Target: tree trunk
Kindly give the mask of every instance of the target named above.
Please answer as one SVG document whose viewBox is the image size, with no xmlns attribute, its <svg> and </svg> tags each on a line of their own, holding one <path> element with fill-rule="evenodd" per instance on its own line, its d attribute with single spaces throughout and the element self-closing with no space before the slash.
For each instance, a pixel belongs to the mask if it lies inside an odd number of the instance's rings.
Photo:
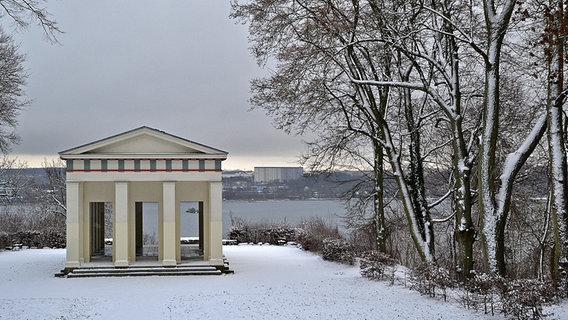
<svg viewBox="0 0 568 320">
<path fill-rule="evenodd" d="M 484 7 L 487 35 L 487 49 L 485 59 L 485 79 L 484 104 L 479 167 L 479 183 L 480 213 L 482 228 L 481 238 L 484 255 L 484 267 L 488 273 L 506 275 L 504 252 L 504 230 L 508 206 L 503 207 L 504 211 L 497 211 L 497 204 L 496 193 L 498 186 L 496 182 L 496 148 L 499 128 L 500 98 L 499 82 L 500 78 L 499 65 L 503 41 L 515 3 L 515 1 L 507 1 L 503 4 L 500 13 L 496 12 L 494 0 L 485 0 Z M 510 197 L 510 193 L 503 196 Z M 506 199 L 498 199 L 503 202 Z"/>
<path fill-rule="evenodd" d="M 374 208 L 374 216 L 376 231 L 376 249 L 380 252 L 386 252 L 386 234 L 384 210 L 383 189 L 383 153 L 382 146 L 376 142 L 373 142 L 374 152 L 374 203 L 373 201 Z"/>
<path fill-rule="evenodd" d="M 415 211 L 414 201 L 406 178 L 402 169 L 400 157 L 393 143 L 392 137 L 386 124 L 382 126 L 385 145 L 384 149 L 388 157 L 391 167 L 393 171 L 393 175 L 397 184 L 405 214 L 409 226 L 411 238 L 412 238 L 418 253 L 422 261 L 429 263 L 435 263 L 433 239 L 429 232 L 432 226 L 432 221 L 418 221 L 427 216 Z M 428 228 L 428 232 L 421 232 L 418 224 L 422 224 Z"/>
<path fill-rule="evenodd" d="M 568 258 L 567 251 L 567 211 L 566 207 L 567 189 L 566 151 L 564 143 L 563 120 L 563 113 L 564 95 L 563 91 L 564 45 L 564 35 L 566 34 L 564 24 L 564 5 L 563 0 L 557 0 L 550 3 L 551 12 L 548 16 L 548 42 L 549 46 L 548 99 L 548 145 L 550 156 L 551 215 L 553 228 L 554 246 L 551 256 L 551 278 L 554 283 L 559 284 L 561 274 Z"/>
<path fill-rule="evenodd" d="M 455 216 L 454 236 L 457 244 L 457 263 L 461 278 L 464 280 L 471 276 L 471 271 L 473 268 L 473 246 L 475 239 L 475 228 L 472 219 L 471 213 L 472 209 L 470 176 L 471 168 L 471 162 L 464 137 L 464 133 L 462 125 L 462 118 L 460 76 L 458 46 L 453 35 L 446 38 L 451 64 L 450 77 L 452 90 L 451 95 L 452 99 L 451 108 L 447 113 L 450 120 L 450 129 L 452 133 L 453 167 L 455 183 L 453 193 L 453 200 Z M 448 23 L 451 14 L 447 13 L 446 15 L 447 19 L 444 24 L 448 34 L 453 34 L 454 30 L 454 26 Z"/>
<path fill-rule="evenodd" d="M 409 133 L 409 149 L 410 159 L 409 163 L 410 169 L 407 178 L 407 182 L 410 193 L 410 197 L 412 205 L 412 210 L 415 216 L 417 222 L 418 230 L 424 242 L 428 245 L 428 250 L 433 256 L 435 251 L 433 226 L 431 222 L 431 217 L 429 208 L 426 200 L 424 182 L 424 172 L 421 153 L 421 139 L 419 126 L 416 122 L 413 108 L 413 104 L 411 100 L 411 93 L 409 89 L 404 89 L 404 107 L 407 129 Z M 403 81 L 408 81 L 408 79 L 403 79 Z"/>
</svg>

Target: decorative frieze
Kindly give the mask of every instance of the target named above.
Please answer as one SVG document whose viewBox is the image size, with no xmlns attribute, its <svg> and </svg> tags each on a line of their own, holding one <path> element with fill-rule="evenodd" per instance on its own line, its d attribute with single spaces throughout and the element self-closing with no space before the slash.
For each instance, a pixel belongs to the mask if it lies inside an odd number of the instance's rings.
<svg viewBox="0 0 568 320">
<path fill-rule="evenodd" d="M 66 172 L 201 172 L 222 172 L 221 159 L 68 159 Z"/>
</svg>

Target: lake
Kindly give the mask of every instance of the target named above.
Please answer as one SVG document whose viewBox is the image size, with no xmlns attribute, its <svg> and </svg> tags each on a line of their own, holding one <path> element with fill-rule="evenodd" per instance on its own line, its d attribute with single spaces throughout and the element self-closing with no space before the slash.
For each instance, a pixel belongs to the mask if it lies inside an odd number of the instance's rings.
<svg viewBox="0 0 568 320">
<path fill-rule="evenodd" d="M 322 218 L 327 224 L 340 226 L 344 225 L 342 218 L 345 214 L 344 203 L 339 200 L 276 200 L 256 201 L 224 200 L 222 204 L 223 224 L 223 234 L 226 235 L 231 225 L 231 219 L 240 219 L 248 223 L 258 223 L 277 224 L 285 222 L 293 226 L 298 225 L 302 220 L 314 217 Z M 180 205 L 181 237 L 198 237 L 198 225 L 197 202 L 182 202 Z M 158 231 L 158 202 L 144 202 L 143 207 L 143 232 L 157 239 Z M 3 207 L 0 210 L 16 211 L 22 213 L 33 212 L 34 207 L 26 205 L 12 205 Z"/>
<path fill-rule="evenodd" d="M 291 225 L 296 225 L 300 223 L 304 220 L 311 217 L 320 217 L 326 222 L 333 225 L 342 225 L 342 218 L 345 214 L 345 210 L 342 201 L 336 200 L 272 200 L 251 202 L 230 200 L 223 202 L 223 219 L 224 235 L 231 225 L 231 217 L 238 218 L 251 223 L 278 223 L 285 222 Z"/>
<path fill-rule="evenodd" d="M 285 222 L 291 225 L 296 225 L 311 217 L 320 217 L 327 223 L 340 226 L 342 225 L 342 217 L 345 213 L 343 202 L 338 200 L 284 200 L 250 201 L 225 200 L 223 203 L 223 234 L 226 235 L 231 225 L 231 218 L 235 219 L 237 218 L 249 223 L 280 223 Z M 183 202 L 180 207 L 181 217 L 181 237 L 191 237 L 198 236 L 198 215 L 193 212 L 196 206 L 196 202 Z M 151 234 L 157 234 L 158 227 L 157 226 L 157 203 L 144 203 L 144 233 Z"/>
</svg>

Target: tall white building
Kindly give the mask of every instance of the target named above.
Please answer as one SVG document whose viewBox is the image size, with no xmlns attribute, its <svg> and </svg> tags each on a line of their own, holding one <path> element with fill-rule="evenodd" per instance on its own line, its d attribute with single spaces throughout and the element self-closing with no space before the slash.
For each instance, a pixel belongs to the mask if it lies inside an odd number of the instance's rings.
<svg viewBox="0 0 568 320">
<path fill-rule="evenodd" d="M 303 167 L 254 167 L 254 182 L 257 183 L 282 182 L 289 182 L 287 181 L 297 180 L 302 177 L 303 173 Z"/>
</svg>

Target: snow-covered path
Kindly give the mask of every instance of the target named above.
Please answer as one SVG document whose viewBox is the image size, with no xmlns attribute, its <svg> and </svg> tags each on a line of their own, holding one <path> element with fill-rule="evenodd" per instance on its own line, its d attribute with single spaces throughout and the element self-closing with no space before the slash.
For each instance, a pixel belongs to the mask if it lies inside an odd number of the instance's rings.
<svg viewBox="0 0 568 320">
<path fill-rule="evenodd" d="M 236 274 L 221 276 L 96 278 L 76 279 L 60 279 L 53 276 L 64 265 L 65 251 L 57 249 L 32 249 L 15 252 L 0 252 L 0 319 L 220 319 L 501 319 L 465 310 L 457 305 L 423 297 L 417 293 L 404 288 L 366 280 L 359 275 L 357 268 L 326 262 L 317 256 L 292 247 L 262 246 L 225 246 L 224 251 Z"/>
</svg>

